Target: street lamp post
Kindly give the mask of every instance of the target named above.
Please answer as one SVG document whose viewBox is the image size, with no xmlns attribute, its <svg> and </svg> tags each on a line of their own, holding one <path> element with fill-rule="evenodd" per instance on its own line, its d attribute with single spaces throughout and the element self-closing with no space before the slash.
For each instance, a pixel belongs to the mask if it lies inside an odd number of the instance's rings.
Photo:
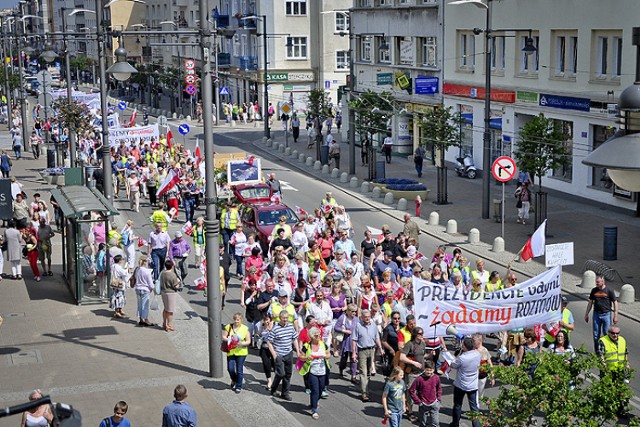
<svg viewBox="0 0 640 427">
<path fill-rule="evenodd" d="M 263 22 L 263 35 L 262 33 L 263 41 L 263 66 L 264 104 L 263 110 L 264 112 L 263 116 L 264 126 L 264 136 L 266 139 L 270 139 L 270 131 L 268 111 L 269 106 L 268 83 L 268 69 L 267 32 L 266 15 L 260 15 Z"/>
<path fill-rule="evenodd" d="M 63 164 L 59 150 L 59 141 L 56 141 L 52 150 L 50 150 L 50 131 L 45 129 L 45 144 L 47 147 L 47 162 L 49 163 L 51 159 L 55 159 L 55 166 L 63 166 Z M 47 99 L 49 94 L 47 87 L 47 81 L 51 82 L 51 79 L 47 70 L 42 71 L 43 78 L 42 82 L 43 88 L 44 112 L 45 118 L 45 123 L 49 123 L 48 110 Z M 44 60 L 46 64 L 50 64 L 58 56 L 52 49 L 51 45 L 46 44 L 45 51 L 39 56 Z"/>
<path fill-rule="evenodd" d="M 2 34 L 2 42 L 3 52 L 2 65 L 4 69 L 5 85 L 5 93 L 7 101 L 7 124 L 9 130 L 12 126 L 12 112 L 11 87 L 9 79 L 9 68 L 6 62 L 7 54 L 10 49 L 7 49 L 7 42 L 5 28 L 6 23 L 4 19 L 0 19 L 0 22 Z M 9 40 L 8 44 L 10 45 L 11 41 Z M 12 55 L 11 57 L 11 64 L 12 62 Z"/>
<path fill-rule="evenodd" d="M 98 49 L 98 69 L 100 85 L 99 86 L 100 91 L 101 111 L 102 124 L 101 129 L 103 181 L 104 183 L 103 188 L 104 196 L 109 202 L 113 202 L 113 182 L 110 147 L 109 143 L 107 91 L 106 83 L 105 32 L 105 22 L 103 0 L 95 0 L 95 11 L 98 22 L 96 30 Z"/>
<path fill-rule="evenodd" d="M 17 42 L 17 48 L 19 72 L 19 86 L 18 90 L 21 112 L 22 127 L 23 141 L 26 141 L 28 133 L 26 100 L 25 100 L 23 76 L 24 72 L 22 52 L 22 48 L 21 37 L 18 32 L 18 26 L 16 21 L 15 23 L 14 29 Z"/>
<path fill-rule="evenodd" d="M 67 90 L 67 99 L 70 105 L 73 100 L 72 95 L 73 92 L 71 81 L 70 53 L 69 49 L 67 36 L 63 34 L 63 45 L 65 60 L 65 66 Z M 70 167 L 76 167 L 76 136 L 72 129 L 69 129 L 69 141 L 70 163 Z M 62 7 L 62 18 L 63 30 L 67 32 L 67 20 L 66 9 Z"/>
</svg>

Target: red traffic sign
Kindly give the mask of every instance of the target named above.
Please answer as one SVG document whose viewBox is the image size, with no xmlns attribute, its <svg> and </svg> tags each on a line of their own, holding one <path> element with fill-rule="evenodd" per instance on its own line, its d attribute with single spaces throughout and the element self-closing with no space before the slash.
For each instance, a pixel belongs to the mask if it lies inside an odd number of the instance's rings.
<svg viewBox="0 0 640 427">
<path fill-rule="evenodd" d="M 192 59 L 188 59 L 184 61 L 184 65 L 185 69 L 190 70 L 196 69 L 195 68 L 195 61 Z"/>
<path fill-rule="evenodd" d="M 500 182 L 507 182 L 511 180 L 515 175 L 517 170 L 515 161 L 511 157 L 505 156 L 501 156 L 495 160 L 492 166 L 492 174 L 494 178 Z"/>
<path fill-rule="evenodd" d="M 196 87 L 192 84 L 190 84 L 186 86 L 185 91 L 190 95 L 194 95 L 196 92 Z"/>
<path fill-rule="evenodd" d="M 189 74 L 185 76 L 185 83 L 190 84 L 192 85 L 196 83 L 196 76 L 193 74 Z"/>
</svg>

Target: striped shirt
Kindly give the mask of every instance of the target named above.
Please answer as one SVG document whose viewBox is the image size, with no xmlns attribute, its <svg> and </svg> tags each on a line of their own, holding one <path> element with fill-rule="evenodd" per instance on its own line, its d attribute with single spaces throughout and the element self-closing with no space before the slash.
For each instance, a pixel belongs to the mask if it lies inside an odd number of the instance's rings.
<svg viewBox="0 0 640 427">
<path fill-rule="evenodd" d="M 281 356 L 285 356 L 291 353 L 293 340 L 298 339 L 298 333 L 295 329 L 292 323 L 288 322 L 285 326 L 281 326 L 280 323 L 275 323 L 272 329 L 267 336 L 267 341 L 271 342 L 277 355 Z"/>
</svg>

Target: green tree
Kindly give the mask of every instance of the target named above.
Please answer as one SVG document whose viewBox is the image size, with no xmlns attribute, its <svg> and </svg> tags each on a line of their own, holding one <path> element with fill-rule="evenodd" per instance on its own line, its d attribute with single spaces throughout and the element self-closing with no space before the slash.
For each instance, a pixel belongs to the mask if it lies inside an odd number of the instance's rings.
<svg viewBox="0 0 640 427">
<path fill-rule="evenodd" d="M 420 125 L 427 140 L 432 143 L 436 150 L 436 156 L 439 160 L 437 178 L 437 204 L 444 204 L 448 203 L 447 196 L 447 180 L 445 179 L 446 171 L 444 159 L 444 154 L 450 147 L 459 146 L 462 137 L 461 128 L 463 120 L 460 112 L 455 112 L 452 107 L 438 107 L 430 110 L 424 117 Z"/>
<path fill-rule="evenodd" d="M 57 113 L 57 117 L 63 127 L 67 127 L 70 132 L 74 132 L 80 135 L 83 131 L 92 129 L 89 110 L 86 104 L 73 100 L 69 101 L 66 97 L 59 97 L 53 104 L 53 108 Z"/>
<path fill-rule="evenodd" d="M 528 122 L 520 129 L 517 147 L 514 151 L 514 155 L 517 159 L 520 170 L 527 171 L 534 175 L 533 179 L 538 178 L 538 190 L 542 191 L 542 179 L 546 172 L 569 164 L 571 158 L 566 146 L 567 135 L 565 135 L 559 122 L 553 119 L 546 118 L 542 113 Z"/>
<path fill-rule="evenodd" d="M 323 118 L 331 114 L 330 107 L 328 101 L 328 94 L 324 90 L 320 89 L 312 89 L 309 93 L 307 99 L 307 109 L 308 113 L 315 117 L 319 117 Z"/>
<path fill-rule="evenodd" d="M 89 71 L 91 66 L 93 63 L 92 59 L 89 58 L 85 56 L 82 56 L 78 57 L 72 57 L 70 60 L 70 67 L 75 70 L 84 71 Z"/>
<path fill-rule="evenodd" d="M 9 85 L 11 90 L 15 89 L 19 87 L 19 75 L 16 73 L 9 73 Z M 5 78 L 5 74 L 2 72 L 0 72 L 0 86 L 4 87 L 6 79 Z"/>
<path fill-rule="evenodd" d="M 353 100 L 349 103 L 349 107 L 355 110 L 357 115 L 355 126 L 358 132 L 362 135 L 368 135 L 371 139 L 375 134 L 388 132 L 388 119 L 393 115 L 394 105 L 393 106 L 394 98 L 390 92 L 383 92 L 379 93 L 368 90 L 360 94 Z"/>
<path fill-rule="evenodd" d="M 483 398 L 489 408 L 487 412 L 472 414 L 473 418 L 479 420 L 483 426 L 500 427 L 524 427 L 536 425 L 544 427 L 600 427 L 616 421 L 618 409 L 633 397 L 633 389 L 610 370 L 606 369 L 601 360 L 594 354 L 587 353 L 583 346 L 571 361 L 561 355 L 546 353 L 539 355 L 528 353 L 520 366 L 496 366 L 491 369 L 491 373 L 500 384 L 498 397 L 492 398 Z M 637 420 L 631 419 L 629 425 L 638 426 Z M 533 375 L 529 377 L 532 364 L 536 365 Z M 542 423 L 535 421 L 541 418 Z"/>
</svg>

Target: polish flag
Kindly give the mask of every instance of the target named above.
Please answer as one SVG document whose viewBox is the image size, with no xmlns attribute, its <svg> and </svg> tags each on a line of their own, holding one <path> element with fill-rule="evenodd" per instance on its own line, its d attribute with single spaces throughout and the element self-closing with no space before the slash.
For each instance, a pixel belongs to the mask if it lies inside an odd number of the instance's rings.
<svg viewBox="0 0 640 427">
<path fill-rule="evenodd" d="M 137 114 L 137 107 L 136 107 L 133 112 L 130 118 L 128 127 L 132 127 L 135 126 L 135 121 Z"/>
<path fill-rule="evenodd" d="M 253 156 L 248 156 L 245 162 L 251 166 L 253 166 L 255 161 L 255 156 L 251 155 Z"/>
<path fill-rule="evenodd" d="M 525 262 L 532 258 L 537 257 L 544 255 L 545 251 L 545 243 L 546 219 L 536 230 L 524 246 L 521 251 L 520 256 Z"/>
<path fill-rule="evenodd" d="M 307 212 L 305 211 L 300 207 L 299 206 L 295 206 L 296 215 L 297 214 L 301 216 L 307 216 Z"/>
<path fill-rule="evenodd" d="M 272 203 L 276 204 L 280 204 L 281 200 L 279 196 L 275 195 L 273 195 L 270 200 Z"/>
<path fill-rule="evenodd" d="M 171 129 L 169 129 L 166 136 L 167 138 L 167 145 L 170 150 L 172 147 L 172 142 L 173 137 Z"/>
<path fill-rule="evenodd" d="M 170 170 L 166 176 L 162 181 L 160 185 L 157 190 L 157 197 L 161 196 L 165 193 L 173 188 L 180 180 L 178 174 L 174 170 Z"/>
<path fill-rule="evenodd" d="M 419 261 L 426 259 L 425 255 L 421 253 L 417 253 L 414 259 L 414 260 Z"/>
<path fill-rule="evenodd" d="M 194 154 L 196 161 L 196 166 L 200 166 L 199 165 L 202 159 L 202 156 L 201 151 L 199 145 L 199 138 L 196 139 L 196 144 L 194 152 Z"/>
</svg>

